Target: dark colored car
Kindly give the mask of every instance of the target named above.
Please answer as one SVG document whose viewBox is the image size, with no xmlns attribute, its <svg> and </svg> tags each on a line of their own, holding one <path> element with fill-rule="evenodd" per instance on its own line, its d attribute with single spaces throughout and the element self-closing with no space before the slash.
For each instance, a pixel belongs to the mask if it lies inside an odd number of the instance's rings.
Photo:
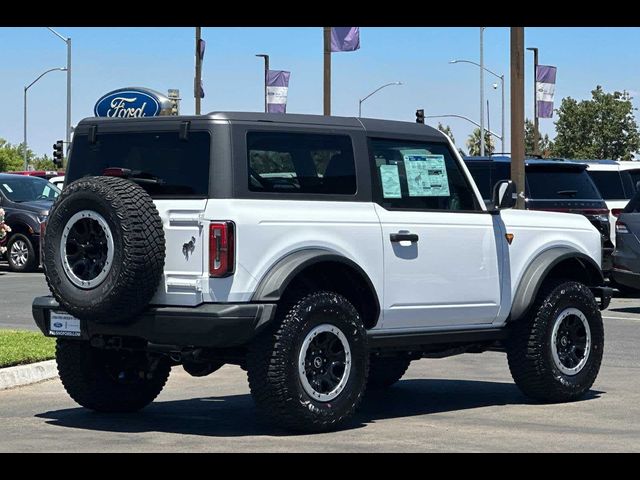
<svg viewBox="0 0 640 480">
<path fill-rule="evenodd" d="M 581 214 L 588 218 L 601 234 L 603 246 L 603 271 L 608 272 L 611 268 L 611 256 L 614 248 L 610 238 L 610 229 L 609 210 L 594 182 L 587 172 L 587 164 L 555 159 L 525 159 L 526 180 L 525 191 L 525 204 L 527 209 L 534 210 L 554 211 Z M 464 157 L 465 162 L 471 173 L 486 203 L 490 202 L 492 188 L 498 181 L 510 178 L 510 157 L 493 156 L 495 157 Z"/>
<path fill-rule="evenodd" d="M 637 293 L 640 289 L 640 189 L 631 199 L 618 217 L 615 228 L 616 232 L 616 248 L 612 256 L 613 266 L 610 276 L 613 284 L 620 290 L 624 292 L 632 292 Z"/>
<path fill-rule="evenodd" d="M 61 192 L 56 186 L 44 179 L 33 176 L 28 176 L 9 174 L 0 174 L 0 208 L 5 209 L 5 222 L 12 230 L 5 239 L 7 250 L 5 254 L 10 270 L 20 272 L 33 271 L 40 263 L 39 249 L 41 224 L 45 222 L 53 202 Z"/>
</svg>

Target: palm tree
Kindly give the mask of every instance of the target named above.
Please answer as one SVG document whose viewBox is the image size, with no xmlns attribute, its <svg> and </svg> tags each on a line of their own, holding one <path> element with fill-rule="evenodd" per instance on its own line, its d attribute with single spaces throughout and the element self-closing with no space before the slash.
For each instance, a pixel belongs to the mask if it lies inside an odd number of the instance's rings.
<svg viewBox="0 0 640 480">
<path fill-rule="evenodd" d="M 480 129 L 476 128 L 469 136 L 466 143 L 467 149 L 468 147 L 469 156 L 476 156 L 480 155 Z M 492 139 L 491 134 L 485 129 L 485 155 L 491 155 L 495 150 L 495 146 Z"/>
</svg>

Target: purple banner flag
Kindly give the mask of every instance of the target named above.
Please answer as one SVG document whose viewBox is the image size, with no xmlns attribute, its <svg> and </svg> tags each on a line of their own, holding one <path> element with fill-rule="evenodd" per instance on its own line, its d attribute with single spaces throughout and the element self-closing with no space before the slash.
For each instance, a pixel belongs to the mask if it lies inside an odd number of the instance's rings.
<svg viewBox="0 0 640 480">
<path fill-rule="evenodd" d="M 331 27 L 331 52 L 341 52 L 354 51 L 360 49 L 360 42 L 359 27 Z"/>
<path fill-rule="evenodd" d="M 552 118 L 553 114 L 553 110 L 555 89 L 557 68 L 553 66 L 542 65 L 538 65 L 536 72 L 536 91 L 537 113 L 538 118 Z"/>
<path fill-rule="evenodd" d="M 268 70 L 267 75 L 267 109 L 269 113 L 286 113 L 286 109 L 290 72 L 286 71 L 282 71 Z"/>
<path fill-rule="evenodd" d="M 204 58 L 205 51 L 206 45 L 206 41 L 202 39 L 199 39 L 198 52 L 201 62 Z"/>
</svg>

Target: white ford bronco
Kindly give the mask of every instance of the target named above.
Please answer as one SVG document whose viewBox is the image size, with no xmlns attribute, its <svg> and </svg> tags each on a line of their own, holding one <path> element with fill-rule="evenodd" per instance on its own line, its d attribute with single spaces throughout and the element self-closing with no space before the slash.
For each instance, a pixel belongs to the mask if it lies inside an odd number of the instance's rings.
<svg viewBox="0 0 640 480">
<path fill-rule="evenodd" d="M 61 381 L 71 397 L 82 406 L 104 413 L 140 410 L 160 393 L 173 367 L 180 365 L 192 376 L 205 376 L 230 363 L 247 370 L 250 389 L 259 409 L 276 424 L 292 430 L 325 431 L 343 424 L 354 412 L 366 390 L 389 387 L 403 376 L 411 361 L 488 350 L 505 352 L 515 382 L 526 395 L 543 402 L 565 402 L 581 397 L 592 385 L 600 368 L 604 340 L 601 314 L 612 297 L 602 278 L 600 233 L 582 215 L 514 210 L 514 184 L 502 180 L 494 189 L 494 209 L 488 210 L 462 159 L 447 137 L 429 126 L 403 122 L 290 114 L 214 113 L 206 115 L 128 119 L 85 119 L 76 127 L 64 190 L 52 208 L 44 234 L 43 265 L 52 296 L 33 300 L 34 320 L 45 335 L 57 338 L 57 360 Z"/>
</svg>

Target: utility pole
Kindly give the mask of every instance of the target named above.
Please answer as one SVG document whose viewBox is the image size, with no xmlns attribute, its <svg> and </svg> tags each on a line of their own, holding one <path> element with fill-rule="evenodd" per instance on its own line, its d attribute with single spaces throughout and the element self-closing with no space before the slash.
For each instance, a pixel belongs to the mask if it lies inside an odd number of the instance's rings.
<svg viewBox="0 0 640 480">
<path fill-rule="evenodd" d="M 484 71 L 483 40 L 483 32 L 485 27 L 480 27 L 480 124 L 481 122 L 480 131 L 480 156 L 485 156 L 484 114 Z"/>
<path fill-rule="evenodd" d="M 324 70 L 323 93 L 323 114 L 327 116 L 331 115 L 331 27 L 324 27 Z"/>
<path fill-rule="evenodd" d="M 67 74 L 66 91 L 67 98 L 66 107 L 66 147 L 67 157 L 71 142 L 71 69 L 72 47 L 72 41 L 70 37 L 65 37 L 52 28 L 48 27 L 46 28 L 67 44 L 67 63 L 66 70 Z"/>
<path fill-rule="evenodd" d="M 255 57 L 263 57 L 264 61 L 264 110 L 266 114 L 268 111 L 268 89 L 267 91 L 268 83 L 268 72 L 270 67 L 269 60 L 269 55 L 265 54 L 256 54 Z"/>
<path fill-rule="evenodd" d="M 510 50 L 511 72 L 510 90 L 511 114 L 511 178 L 516 186 L 517 196 L 516 209 L 525 209 L 525 170 L 524 159 L 525 155 L 524 140 L 524 27 L 510 27 Z"/>
<path fill-rule="evenodd" d="M 532 51 L 533 51 L 534 57 L 533 80 L 533 89 L 534 93 L 533 97 L 534 109 L 534 154 L 539 156 L 539 124 L 537 106 L 537 93 L 536 84 L 538 61 L 538 48 L 531 47 L 526 49 Z"/>
<path fill-rule="evenodd" d="M 201 27 L 195 27 L 195 72 L 194 86 L 195 106 L 195 114 L 200 116 L 201 112 L 201 85 L 202 63 L 200 53 Z"/>
</svg>

